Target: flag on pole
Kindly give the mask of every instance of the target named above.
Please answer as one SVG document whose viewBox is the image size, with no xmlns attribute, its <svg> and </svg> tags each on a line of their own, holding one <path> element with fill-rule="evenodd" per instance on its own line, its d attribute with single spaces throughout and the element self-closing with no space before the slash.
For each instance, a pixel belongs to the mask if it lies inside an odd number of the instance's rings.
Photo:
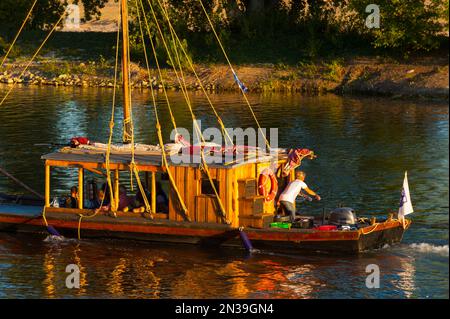
<svg viewBox="0 0 450 319">
<path fill-rule="evenodd" d="M 408 182 L 407 176 L 407 172 L 405 170 L 405 173 L 401 195 L 398 214 L 398 219 L 404 221 L 404 217 L 409 214 L 413 212 L 412 202 L 411 201 Z"/>
</svg>

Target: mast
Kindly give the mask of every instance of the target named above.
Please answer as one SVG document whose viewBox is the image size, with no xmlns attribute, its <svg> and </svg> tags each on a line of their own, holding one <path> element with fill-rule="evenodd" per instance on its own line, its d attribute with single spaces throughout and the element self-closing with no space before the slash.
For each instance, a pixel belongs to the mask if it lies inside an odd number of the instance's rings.
<svg viewBox="0 0 450 319">
<path fill-rule="evenodd" d="M 128 22 L 128 15 L 127 0 L 121 0 L 121 16 L 122 38 L 122 67 L 123 89 L 123 114 L 124 118 L 123 137 L 123 143 L 130 143 L 131 141 L 132 128 L 131 121 L 131 100 L 130 89 L 129 66 L 129 45 Z"/>
</svg>

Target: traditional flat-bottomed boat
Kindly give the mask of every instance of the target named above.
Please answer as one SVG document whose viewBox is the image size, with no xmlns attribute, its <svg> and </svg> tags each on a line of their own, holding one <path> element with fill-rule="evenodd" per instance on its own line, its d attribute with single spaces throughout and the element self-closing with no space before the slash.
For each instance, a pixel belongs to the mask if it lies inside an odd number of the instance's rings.
<svg viewBox="0 0 450 319">
<path fill-rule="evenodd" d="M 152 191 L 150 201 L 152 214 L 117 211 L 115 217 L 109 213 L 83 208 L 81 199 L 79 208 L 52 207 L 50 201 L 50 176 L 52 167 L 77 167 L 79 174 L 79 197 L 83 197 L 84 182 L 83 177 L 84 171 L 105 171 L 104 153 L 91 154 L 68 148 L 42 156 L 46 169 L 45 220 L 63 235 L 71 237 L 80 232 L 84 238 L 116 238 L 207 245 L 220 245 L 242 247 L 240 231 L 244 231 L 255 249 L 278 251 L 293 253 L 300 251 L 343 253 L 356 253 L 399 242 L 411 222 L 406 219 L 406 224 L 392 217 L 382 220 L 361 221 L 352 229 L 323 229 L 319 226 L 328 225 L 329 221 L 321 216 L 316 217 L 311 228 L 293 228 L 287 229 L 270 227 L 277 215 L 274 201 L 268 201 L 257 192 L 257 181 L 262 171 L 274 165 L 269 156 L 251 161 L 229 165 L 210 165 L 209 169 L 220 196 L 225 214 L 221 214 L 216 197 L 207 186 L 209 179 L 198 165 L 169 165 L 170 171 L 178 189 L 179 199 L 173 188 L 169 192 L 169 213 L 156 212 L 155 184 L 158 174 L 165 172 L 160 156 L 150 155 L 140 155 L 135 158 L 137 168 L 146 175 L 145 182 Z M 0 229 L 6 231 L 45 232 L 42 206 L 11 204 L 0 204 Z M 131 155 L 111 155 L 110 166 L 115 176 L 114 184 L 118 185 L 120 171 L 128 172 Z M 279 155 L 275 165 L 284 165 L 288 158 Z M 114 195 L 118 201 L 118 190 L 115 186 Z M 294 174 L 290 174 L 285 180 L 292 180 Z M 185 202 L 185 212 L 179 201 Z"/>
<path fill-rule="evenodd" d="M 195 125 L 195 115 L 183 79 L 182 66 L 179 58 L 172 60 L 169 48 L 167 51 L 194 123 L 193 131 L 201 137 L 199 143 L 192 145 L 185 143 L 177 134 L 174 143 L 164 143 L 154 93 L 151 87 L 159 145 L 135 145 L 132 119 L 128 39 L 127 0 L 122 0 L 120 20 L 122 40 L 123 138 L 123 145 L 112 144 L 112 128 L 114 124 L 114 104 L 110 125 L 110 137 L 107 144 L 93 143 L 85 139 L 74 139 L 72 144 L 42 156 L 45 169 L 45 194 L 42 203 L 38 200 L 0 195 L 0 231 L 44 232 L 50 227 L 62 235 L 86 238 L 115 238 L 167 242 L 174 243 L 241 247 L 280 252 L 294 253 L 303 251 L 341 253 L 356 253 L 400 242 L 404 233 L 410 224 L 411 220 L 394 218 L 393 213 L 387 213 L 387 218 L 358 218 L 348 209 L 332 211 L 329 216 L 298 216 L 298 223 L 286 223 L 279 215 L 277 200 L 284 186 L 295 179 L 295 170 L 304 158 L 315 158 L 314 152 L 307 149 L 271 149 L 246 96 L 247 89 L 238 78 L 226 55 L 233 76 L 258 126 L 266 145 L 262 147 L 238 145 L 228 135 L 228 144 L 211 146 L 203 139 L 201 131 Z M 77 206 L 68 208 L 54 200 L 50 183 L 52 171 L 54 167 L 78 169 L 78 192 Z M 134 178 L 135 187 L 140 190 L 144 200 L 141 210 L 119 209 L 121 176 L 129 172 Z M 86 172 L 93 173 L 106 180 L 110 197 L 110 205 L 91 208 L 85 207 L 88 200 L 92 200 L 92 190 L 86 191 Z M 168 209 L 160 212 L 157 203 L 157 184 L 164 182 L 168 195 Z M 184 50 L 171 24 L 164 7 L 159 2 L 161 15 L 165 17 L 174 44 L 180 46 L 174 53 L 181 54 Z M 142 1 L 135 0 L 140 25 L 149 26 Z M 189 161 L 175 162 L 172 157 L 181 154 L 188 155 Z M 221 129 L 225 132 L 223 122 L 211 103 Z M 352 218 L 343 221 L 332 219 L 341 214 Z M 156 64 L 159 68 L 157 56 L 150 36 Z M 175 127 L 173 114 L 167 101 L 172 121 Z M 162 93 L 167 96 L 163 84 Z M 164 44 L 164 35 L 159 33 Z M 206 97 L 208 93 L 201 87 Z M 217 35 L 211 23 L 211 29 Z"/>
</svg>

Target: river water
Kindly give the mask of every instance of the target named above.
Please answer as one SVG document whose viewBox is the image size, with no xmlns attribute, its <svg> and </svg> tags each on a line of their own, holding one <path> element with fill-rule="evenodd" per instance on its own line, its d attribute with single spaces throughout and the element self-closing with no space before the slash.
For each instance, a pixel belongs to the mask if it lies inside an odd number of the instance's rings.
<svg viewBox="0 0 450 319">
<path fill-rule="evenodd" d="M 415 211 L 411 216 L 413 223 L 401 244 L 351 257 L 282 255 L 271 252 L 260 252 L 249 256 L 240 251 L 224 249 L 214 251 L 196 247 L 122 241 L 60 240 L 38 236 L 0 233 L 0 298 L 68 298 L 72 297 L 143 298 L 449 298 L 448 262 L 449 188 L 449 108 L 445 102 L 401 101 L 382 98 L 360 98 L 329 95 L 317 97 L 279 94 L 251 94 L 249 98 L 263 128 L 278 127 L 280 147 L 298 146 L 312 148 L 319 156 L 313 161 L 304 161 L 303 168 L 307 173 L 307 184 L 321 194 L 322 202 L 304 203 L 303 209 L 312 215 L 342 205 L 354 207 L 360 216 L 383 215 L 397 210 L 404 171 L 408 171 L 410 190 Z M 39 156 L 54 149 L 36 143 L 66 143 L 73 136 L 89 136 L 92 140 L 107 141 L 112 95 L 111 89 L 54 88 L 50 87 L 18 87 L 0 109 L 0 166 L 43 193 L 44 168 Z M 254 127 L 254 121 L 240 94 L 214 94 L 211 98 L 227 127 Z M 136 142 L 156 143 L 155 122 L 148 92 L 133 91 Z M 217 125 L 207 101 L 201 94 L 192 93 L 194 109 L 204 128 Z M 191 120 L 181 95 L 174 92 L 169 95 L 178 125 L 192 130 Z M 57 171 L 52 177 L 52 185 L 57 193 L 64 193 L 77 181 L 75 172 Z M 67 264 L 77 264 L 81 270 L 81 289 L 68 289 L 65 285 Z M 380 288 L 370 289 L 366 287 L 366 266 L 377 264 L 380 270 Z M 170 118 L 162 95 L 158 95 L 158 103 L 165 137 L 171 132 Z M 0 175 L 0 193 L 21 193 L 21 189 Z M 119 120 L 115 127 L 115 140 L 119 142 L 121 124 Z M 123 115 L 119 106 L 116 113 L 119 118 Z M 7 88 L 0 86 L 1 97 Z"/>
</svg>

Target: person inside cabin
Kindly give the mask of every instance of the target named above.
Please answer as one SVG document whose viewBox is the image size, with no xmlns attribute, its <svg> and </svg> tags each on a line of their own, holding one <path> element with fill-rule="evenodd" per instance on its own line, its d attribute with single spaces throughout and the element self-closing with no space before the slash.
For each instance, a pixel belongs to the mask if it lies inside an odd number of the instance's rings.
<svg viewBox="0 0 450 319">
<path fill-rule="evenodd" d="M 134 207 L 133 212 L 136 213 L 141 213 L 145 212 L 145 204 L 144 197 L 141 192 L 139 188 L 135 196 Z M 144 192 L 147 200 L 150 205 L 151 198 L 151 195 L 149 191 L 144 187 Z"/>
<path fill-rule="evenodd" d="M 120 185 L 119 188 L 119 201 L 118 210 L 121 211 L 128 211 L 130 206 L 131 206 L 131 201 L 127 194 L 127 190 L 125 186 L 124 185 Z"/>
<path fill-rule="evenodd" d="M 109 210 L 110 206 L 110 194 L 109 187 L 107 183 L 104 183 L 100 189 L 98 191 L 98 195 L 99 207 L 104 210 Z M 100 206 L 101 204 L 101 208 Z"/>
<path fill-rule="evenodd" d="M 168 198 L 162 187 L 161 183 L 160 182 L 156 182 L 156 208 L 158 213 L 163 213 L 167 214 L 169 211 L 168 205 L 169 203 Z"/>
<path fill-rule="evenodd" d="M 295 201 L 297 197 L 304 189 L 309 195 L 314 196 L 316 200 L 320 201 L 321 197 L 317 193 L 310 189 L 304 181 L 307 175 L 302 171 L 297 171 L 295 174 L 295 180 L 290 182 L 286 187 L 279 197 L 279 201 L 282 208 L 285 214 L 289 214 L 291 217 L 291 222 L 295 222 L 295 216 L 296 212 L 295 207 Z"/>
<path fill-rule="evenodd" d="M 68 196 L 65 202 L 65 207 L 68 208 L 77 208 L 78 206 L 78 189 L 76 186 L 72 186 L 70 190 L 71 193 L 69 197 Z"/>
<path fill-rule="evenodd" d="M 95 179 L 93 179 L 88 182 L 87 187 L 87 197 L 84 201 L 84 208 L 89 209 L 94 209 L 99 208 L 100 204 L 100 202 L 98 198 L 99 194 L 97 184 Z"/>
</svg>

